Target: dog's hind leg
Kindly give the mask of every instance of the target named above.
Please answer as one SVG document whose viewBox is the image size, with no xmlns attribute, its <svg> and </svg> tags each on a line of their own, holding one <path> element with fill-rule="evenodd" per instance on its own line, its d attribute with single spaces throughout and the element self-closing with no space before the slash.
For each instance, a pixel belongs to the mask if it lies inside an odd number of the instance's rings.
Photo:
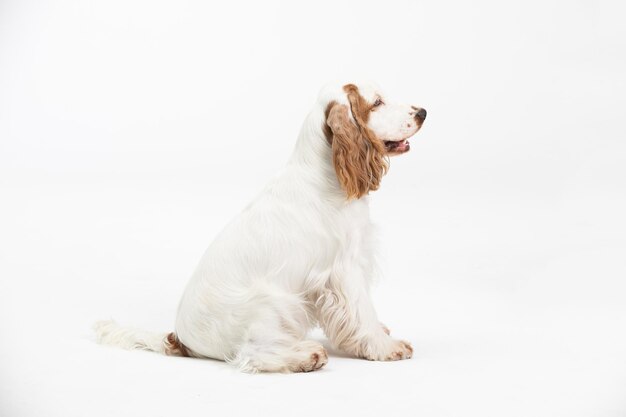
<svg viewBox="0 0 626 417">
<path fill-rule="evenodd" d="M 229 362 L 245 372 L 308 372 L 317 370 L 324 366 L 328 360 L 327 352 L 321 344 L 313 341 L 303 340 L 299 341 L 293 340 L 289 341 L 281 340 L 267 340 L 261 341 L 254 339 L 243 344 L 238 351 L 236 358 Z"/>
<path fill-rule="evenodd" d="M 265 294 L 261 303 L 255 303 L 254 318 L 250 320 L 241 344 L 237 347 L 234 357 L 227 359 L 230 363 L 247 372 L 307 372 L 319 369 L 327 363 L 328 359 L 326 351 L 322 345 L 314 341 L 304 340 L 307 332 L 311 325 L 310 316 L 302 299 L 292 294 L 274 292 L 270 295 Z"/>
</svg>

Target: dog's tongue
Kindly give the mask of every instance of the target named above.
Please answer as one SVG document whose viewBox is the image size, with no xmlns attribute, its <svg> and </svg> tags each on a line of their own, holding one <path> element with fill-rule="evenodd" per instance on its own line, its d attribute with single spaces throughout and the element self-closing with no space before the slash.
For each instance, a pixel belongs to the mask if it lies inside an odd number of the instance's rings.
<svg viewBox="0 0 626 417">
<path fill-rule="evenodd" d="M 386 147 L 388 152 L 404 152 L 410 149 L 410 145 L 408 141 L 406 140 L 402 140 L 404 141 L 386 141 L 385 144 Z"/>
</svg>

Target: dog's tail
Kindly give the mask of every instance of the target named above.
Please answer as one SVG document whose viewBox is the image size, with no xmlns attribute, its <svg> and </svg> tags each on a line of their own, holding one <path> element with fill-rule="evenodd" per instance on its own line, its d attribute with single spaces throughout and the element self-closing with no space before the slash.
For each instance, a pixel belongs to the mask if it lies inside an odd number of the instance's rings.
<svg viewBox="0 0 626 417">
<path fill-rule="evenodd" d="M 171 356 L 191 356 L 189 349 L 180 342 L 175 333 L 154 333 L 145 331 L 130 327 L 119 326 L 114 320 L 97 321 L 92 328 L 96 334 L 96 339 L 98 343 L 114 346 L 130 350 L 136 349 L 152 351 Z"/>
</svg>

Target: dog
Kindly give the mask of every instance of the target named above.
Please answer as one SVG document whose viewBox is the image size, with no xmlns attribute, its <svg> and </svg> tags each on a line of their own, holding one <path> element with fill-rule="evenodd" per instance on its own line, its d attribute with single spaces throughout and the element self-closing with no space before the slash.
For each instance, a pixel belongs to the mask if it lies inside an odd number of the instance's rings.
<svg viewBox="0 0 626 417">
<path fill-rule="evenodd" d="M 379 361 L 390 361 L 412 358 L 412 347 L 408 342 L 392 338 L 385 326 L 380 323 L 370 297 L 369 290 L 376 267 L 373 228 L 369 216 L 368 194 L 378 189 L 389 166 L 389 157 L 401 155 L 411 150 L 408 140 L 422 127 L 427 113 L 424 108 L 390 102 L 375 84 L 328 85 L 321 90 L 317 102 L 303 124 L 292 155 L 283 171 L 219 234 L 206 251 L 185 290 L 179 305 L 174 332 L 158 334 L 121 326 L 112 321 L 97 322 L 94 326 L 98 342 L 130 349 L 144 349 L 169 355 L 220 359 L 246 372 L 305 372 L 321 369 L 328 361 L 327 352 L 319 342 L 305 339 L 309 330 L 319 324 L 334 347 L 355 357 Z"/>
</svg>

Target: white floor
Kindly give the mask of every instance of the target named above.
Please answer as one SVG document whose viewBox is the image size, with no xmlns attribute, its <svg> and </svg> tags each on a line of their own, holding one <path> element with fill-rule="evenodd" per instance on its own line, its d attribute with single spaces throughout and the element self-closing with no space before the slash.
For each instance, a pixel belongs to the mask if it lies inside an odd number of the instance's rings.
<svg viewBox="0 0 626 417">
<path fill-rule="evenodd" d="M 197 195 L 194 188 L 147 183 L 101 183 L 91 189 L 77 182 L 67 185 L 27 186 L 6 190 L 9 204 L 2 208 L 0 319 L 0 392 L 2 416 L 52 416 L 285 415 L 386 415 L 390 413 L 435 416 L 626 416 L 626 307 L 624 303 L 626 266 L 623 222 L 611 230 L 601 218 L 585 218 L 582 201 L 573 211 L 559 209 L 574 205 L 574 201 L 548 207 L 511 201 L 497 205 L 485 199 L 460 196 L 444 201 L 439 193 L 412 186 L 414 193 L 401 197 L 382 190 L 373 197 L 373 216 L 378 219 L 386 255 L 385 274 L 375 293 L 381 318 L 395 334 L 414 343 L 415 358 L 389 364 L 353 359 L 331 350 L 330 363 L 318 373 L 286 375 L 242 375 L 218 361 L 166 357 L 146 352 L 128 352 L 94 344 L 89 328 L 93 320 L 112 317 L 122 322 L 160 331 L 171 330 L 178 298 L 191 270 L 211 237 L 238 206 L 239 191 L 232 199 Z M 400 205 L 414 210 L 410 217 L 384 216 Z M 405 180 L 389 176 L 391 190 Z"/>
</svg>

